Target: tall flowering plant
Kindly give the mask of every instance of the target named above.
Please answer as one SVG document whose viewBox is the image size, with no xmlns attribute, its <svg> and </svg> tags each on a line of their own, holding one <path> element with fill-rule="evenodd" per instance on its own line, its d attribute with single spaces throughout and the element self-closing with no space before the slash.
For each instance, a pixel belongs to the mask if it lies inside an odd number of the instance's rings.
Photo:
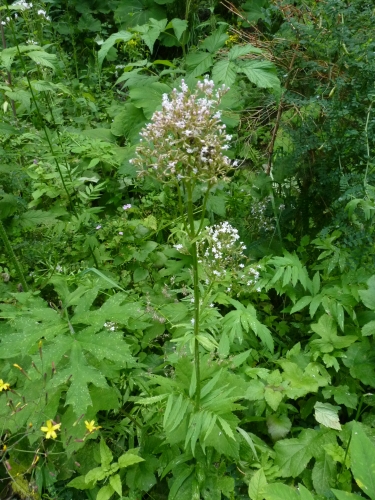
<svg viewBox="0 0 375 500">
<path fill-rule="evenodd" d="M 200 310 L 202 303 L 199 282 L 199 265 L 198 240 L 204 228 L 205 208 L 211 188 L 221 179 L 225 179 L 229 170 L 236 166 L 236 162 L 232 163 L 226 154 L 231 136 L 226 133 L 226 126 L 222 122 L 219 107 L 223 96 L 229 90 L 225 86 L 215 89 L 214 82 L 206 78 L 202 81 L 198 82 L 194 91 L 190 91 L 186 83 L 182 80 L 180 90 L 174 89 L 170 96 L 164 93 L 161 111 L 155 112 L 150 122 L 141 132 L 141 139 L 132 163 L 139 168 L 139 175 L 149 175 L 176 188 L 178 194 L 180 214 L 190 243 L 189 251 L 193 261 L 194 316 L 192 320 L 193 328 L 193 340 L 190 344 L 194 354 L 196 385 L 195 398 L 196 406 L 199 407 L 200 395 Z M 196 208 L 193 199 L 193 191 L 199 185 L 204 194 L 201 203 L 199 220 L 195 220 Z"/>
</svg>

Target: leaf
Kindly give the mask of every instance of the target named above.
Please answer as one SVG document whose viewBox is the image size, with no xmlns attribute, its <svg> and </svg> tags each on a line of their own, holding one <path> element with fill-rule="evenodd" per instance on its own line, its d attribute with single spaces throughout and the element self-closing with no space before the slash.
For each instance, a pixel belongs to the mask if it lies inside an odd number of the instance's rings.
<svg viewBox="0 0 375 500">
<path fill-rule="evenodd" d="M 51 212 L 39 210 L 29 210 L 21 215 L 17 219 L 17 224 L 18 222 L 22 228 L 27 229 L 35 227 L 40 224 L 44 225 L 48 225 L 52 224 L 56 222 L 56 217 Z"/>
<path fill-rule="evenodd" d="M 225 43 L 229 36 L 225 31 L 226 29 L 226 25 L 222 25 L 201 43 L 200 48 L 206 49 L 212 54 L 216 52 L 223 47 Z"/>
<path fill-rule="evenodd" d="M 236 77 L 236 65 L 232 61 L 228 60 L 221 60 L 216 63 L 213 67 L 212 72 L 212 78 L 216 84 L 223 83 L 228 87 L 232 86 L 235 81 Z"/>
<path fill-rule="evenodd" d="M 316 438 L 317 433 L 311 429 L 307 429 L 302 431 L 298 438 L 295 438 L 278 441 L 275 445 L 276 456 L 275 463 L 280 469 L 280 473 L 281 477 L 296 477 L 302 473 L 313 456 L 312 444 Z"/>
<path fill-rule="evenodd" d="M 245 62 L 238 67 L 239 71 L 244 73 L 252 83 L 261 88 L 269 88 L 280 89 L 280 82 L 277 76 L 276 72 L 276 68 L 274 64 L 268 61 L 251 60 Z"/>
<path fill-rule="evenodd" d="M 32 96 L 30 92 L 25 90 L 19 89 L 20 90 L 12 91 L 6 91 L 5 94 L 9 98 L 14 101 L 19 102 L 23 105 L 26 110 L 30 110 L 30 103 Z"/>
<path fill-rule="evenodd" d="M 260 468 L 252 477 L 249 483 L 248 492 L 249 496 L 251 500 L 263 500 L 264 496 L 265 490 L 268 484 L 264 473 L 263 468 Z"/>
<path fill-rule="evenodd" d="M 102 467 L 97 467 L 92 469 L 86 474 L 85 479 L 86 484 L 92 484 L 92 483 L 96 484 L 97 481 L 101 481 L 102 480 L 106 477 L 106 473 Z"/>
<path fill-rule="evenodd" d="M 283 398 L 283 394 L 278 391 L 272 389 L 274 388 L 266 387 L 264 391 L 264 397 L 269 406 L 275 411 L 277 410 Z"/>
<path fill-rule="evenodd" d="M 297 302 L 292 308 L 290 312 L 290 314 L 294 314 L 294 313 L 299 311 L 305 307 L 311 302 L 312 298 L 311 296 L 305 296 L 300 299 Z"/>
<path fill-rule="evenodd" d="M 109 500 L 113 494 L 114 492 L 114 490 L 110 484 L 103 486 L 99 491 L 96 497 L 96 500 Z"/>
<path fill-rule="evenodd" d="M 318 402 L 314 404 L 315 414 L 315 419 L 320 423 L 326 427 L 337 430 L 341 430 L 341 426 L 339 421 L 338 412 L 341 408 L 337 406 L 334 406 L 328 403 L 322 403 Z"/>
<path fill-rule="evenodd" d="M 16 212 L 18 205 L 18 198 L 15 196 L 11 194 L 10 194 L 5 193 L 1 194 L 2 198 L 0 201 L 0 220 L 3 220 L 12 215 Z"/>
<path fill-rule="evenodd" d="M 358 397 L 356 393 L 351 392 L 348 386 L 340 386 L 342 385 L 334 387 L 333 386 L 325 388 L 322 392 L 326 399 L 333 396 L 336 403 L 339 404 L 343 404 L 349 408 L 357 409 Z"/>
<path fill-rule="evenodd" d="M 77 339 L 80 343 L 83 349 L 91 353 L 100 361 L 106 359 L 115 362 L 119 368 L 123 368 L 135 363 L 135 361 L 130 352 L 130 348 L 124 339 L 123 334 L 119 332 L 111 332 L 110 338 L 107 332 L 101 332 L 97 334 L 86 333 L 78 334 Z"/>
<path fill-rule="evenodd" d="M 323 458 L 316 460 L 314 465 L 312 473 L 312 479 L 315 490 L 317 493 L 326 497 L 330 494 L 330 487 L 336 484 L 336 475 L 337 477 L 336 465 L 332 458 L 328 454 L 324 454 Z"/>
<path fill-rule="evenodd" d="M 262 54 L 262 50 L 250 44 L 246 44 L 244 45 L 236 45 L 231 48 L 228 54 L 230 62 L 249 53 Z"/>
<path fill-rule="evenodd" d="M 273 441 L 276 441 L 285 437 L 289 432 L 291 428 L 292 424 L 289 418 L 285 415 L 279 415 L 281 416 L 272 415 L 267 418 L 267 425 L 268 431 Z"/>
<path fill-rule="evenodd" d="M 363 326 L 361 330 L 363 336 L 366 336 L 375 335 L 375 320 L 373 320 Z"/>
<path fill-rule="evenodd" d="M 145 43 L 149 49 L 151 54 L 152 54 L 155 41 L 157 40 L 160 35 L 164 30 L 167 24 L 167 18 L 160 21 L 150 18 L 149 23 L 147 26 L 147 30 L 144 31 L 138 28 L 142 27 L 135 26 L 133 30 L 138 31 L 143 34 L 141 34 L 141 38 Z"/>
<path fill-rule="evenodd" d="M 115 20 L 116 24 L 120 24 L 123 27 L 128 27 L 146 24 L 151 18 L 159 20 L 166 18 L 166 13 L 164 9 L 156 4 L 155 4 L 153 0 L 126 0 L 126 2 L 120 2 L 114 13 Z"/>
<path fill-rule="evenodd" d="M 188 28 L 188 24 L 187 20 L 183 20 L 178 18 L 173 18 L 168 25 L 169 26 L 167 27 L 172 26 L 176 37 L 179 42 L 184 31 Z"/>
<path fill-rule="evenodd" d="M 131 142 L 138 142 L 139 138 L 140 138 L 139 133 L 144 125 L 146 121 L 143 111 L 131 103 L 125 103 L 123 106 L 123 110 L 119 114 L 115 116 L 113 123 L 112 121 L 111 130 L 112 134 L 119 137 L 124 136 Z"/>
<path fill-rule="evenodd" d="M 109 479 L 110 484 L 114 491 L 121 497 L 122 497 L 122 483 L 119 474 L 112 475 Z"/>
<path fill-rule="evenodd" d="M 367 436 L 363 430 L 362 426 L 358 422 L 353 422 L 352 435 L 350 446 L 350 460 L 352 473 L 357 484 L 372 500 L 375 500 L 375 447 L 372 441 Z"/>
<path fill-rule="evenodd" d="M 188 75 L 191 77 L 195 77 L 205 75 L 210 69 L 213 64 L 213 59 L 211 54 L 207 52 L 200 52 L 192 53 L 192 52 L 187 55 L 186 60 L 186 64 L 188 71 Z"/>
<path fill-rule="evenodd" d="M 26 54 L 29 57 L 35 62 L 39 65 L 51 68 L 56 71 L 57 57 L 55 54 L 50 54 L 44 51 L 33 51 Z"/>
<path fill-rule="evenodd" d="M 65 405 L 72 405 L 73 409 L 77 416 L 81 415 L 86 412 L 87 408 L 92 405 L 92 402 L 88 388 L 88 384 L 91 383 L 104 389 L 108 387 L 105 377 L 95 368 L 87 365 L 86 359 L 83 355 L 81 346 L 78 341 L 74 341 L 69 358 L 71 365 L 58 372 L 50 382 L 50 387 L 56 387 L 61 384 L 65 384 L 67 380 L 71 380 L 70 386 L 66 394 Z"/>
<path fill-rule="evenodd" d="M 171 91 L 171 87 L 163 83 L 158 82 L 154 82 L 149 86 L 138 88 L 137 87 L 130 89 L 129 94 L 133 105 L 138 108 L 142 108 L 146 119 L 151 119 L 152 115 L 161 104 L 163 94 L 167 94 Z"/>
<path fill-rule="evenodd" d="M 363 500 L 363 497 L 359 495 L 344 491 L 337 490 L 335 489 L 331 489 L 331 490 L 334 494 L 338 500 Z"/>
<path fill-rule="evenodd" d="M 350 375 L 355 378 L 360 380 L 364 385 L 368 385 L 375 388 L 375 352 L 374 343 L 370 343 L 368 338 L 364 338 L 361 343 L 357 343 L 349 347 L 343 360 L 344 365 L 350 369 Z"/>
<path fill-rule="evenodd" d="M 122 468 L 128 467 L 132 465 L 137 463 L 144 462 L 144 459 L 138 456 L 128 452 L 119 457 L 118 462 L 119 467 Z"/>
<path fill-rule="evenodd" d="M 372 310 L 375 310 L 375 275 L 374 275 L 367 281 L 368 289 L 369 290 L 359 290 L 358 293 L 361 298 L 362 301 L 365 306 Z"/>
<path fill-rule="evenodd" d="M 86 482 L 85 480 L 85 476 L 79 476 L 75 478 L 68 483 L 67 486 L 82 490 L 89 489 L 93 488 L 94 485 L 93 482 Z"/>
<path fill-rule="evenodd" d="M 113 459 L 113 455 L 110 449 L 106 444 L 103 438 L 102 438 L 100 442 L 100 452 L 101 464 L 103 469 L 107 469 L 110 465 Z"/>
<path fill-rule="evenodd" d="M 278 483 L 271 483 L 265 489 L 264 499 L 269 500 L 300 500 L 300 498 L 295 488 L 293 488 L 284 484 Z"/>
<path fill-rule="evenodd" d="M 145 280 L 149 275 L 149 271 L 148 270 L 144 268 L 139 267 L 134 271 L 133 278 L 134 283 L 138 283 Z"/>
<path fill-rule="evenodd" d="M 125 31 L 121 31 L 113 34 L 102 44 L 98 54 L 98 65 L 101 69 L 102 64 L 110 49 L 112 47 L 118 42 L 122 41 L 125 42 L 129 41 L 133 36 L 131 32 Z"/>
<path fill-rule="evenodd" d="M 327 314 L 323 314 L 319 319 L 318 323 L 310 325 L 312 330 L 322 337 L 321 340 L 312 340 L 310 343 L 313 349 L 318 350 L 323 353 L 327 353 L 331 352 L 335 349 L 342 349 L 349 346 L 358 340 L 356 336 L 348 335 L 339 337 L 336 332 L 337 332 L 336 324 L 332 317 Z"/>
<path fill-rule="evenodd" d="M 306 487 L 299 483 L 298 488 L 300 495 L 300 500 L 314 500 L 314 498 L 312 494 L 308 491 Z"/>
</svg>

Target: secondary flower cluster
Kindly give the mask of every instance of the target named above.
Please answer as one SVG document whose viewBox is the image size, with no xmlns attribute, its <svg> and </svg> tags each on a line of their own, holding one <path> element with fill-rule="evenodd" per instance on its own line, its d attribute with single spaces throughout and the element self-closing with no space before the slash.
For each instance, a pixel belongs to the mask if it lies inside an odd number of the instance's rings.
<svg viewBox="0 0 375 500">
<path fill-rule="evenodd" d="M 204 266 L 208 275 L 213 275 L 216 279 L 225 277 L 227 269 L 234 270 L 239 267 L 243 268 L 245 264 L 238 263 L 245 258 L 243 252 L 246 248 L 243 242 L 239 241 L 240 237 L 237 230 L 227 222 L 223 222 L 208 229 L 207 239 L 209 243 L 203 254 L 204 260 Z"/>
<path fill-rule="evenodd" d="M 139 167 L 140 174 L 149 173 L 159 180 L 166 181 L 174 181 L 194 179 L 214 184 L 221 177 L 225 175 L 231 167 L 235 166 L 224 153 L 229 147 L 228 143 L 232 137 L 226 134 L 225 125 L 221 121 L 221 112 L 217 110 L 223 95 L 229 90 L 224 85 L 218 89 L 214 90 L 214 82 L 207 79 L 198 82 L 195 91 L 191 92 L 183 79 L 180 92 L 174 89 L 170 96 L 163 94 L 162 110 L 154 113 L 150 122 L 141 132 L 142 139 L 136 151 L 138 155 L 130 162 Z"/>
</svg>

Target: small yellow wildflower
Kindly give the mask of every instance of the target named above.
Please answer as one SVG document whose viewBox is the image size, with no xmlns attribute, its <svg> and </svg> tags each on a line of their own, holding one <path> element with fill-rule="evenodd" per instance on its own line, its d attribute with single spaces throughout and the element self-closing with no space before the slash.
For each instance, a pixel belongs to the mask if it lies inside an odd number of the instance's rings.
<svg viewBox="0 0 375 500">
<path fill-rule="evenodd" d="M 5 383 L 1 378 L 0 381 L 0 391 L 1 393 L 4 389 L 5 391 L 9 390 L 10 386 L 10 384 L 9 383 Z"/>
<path fill-rule="evenodd" d="M 91 421 L 85 421 L 85 424 L 86 428 L 90 434 L 95 431 L 101 428 L 101 426 L 95 426 L 95 421 L 93 420 Z"/>
<path fill-rule="evenodd" d="M 55 431 L 60 429 L 61 425 L 61 423 L 57 424 L 53 424 L 53 422 L 52 420 L 48 420 L 45 427 L 41 427 L 41 430 L 46 433 L 46 439 L 50 439 L 51 438 L 56 439 L 57 435 Z"/>
<path fill-rule="evenodd" d="M 14 365 L 13 363 L 13 366 L 21 371 L 23 371 L 23 368 L 19 366 L 19 365 L 15 363 Z"/>
</svg>

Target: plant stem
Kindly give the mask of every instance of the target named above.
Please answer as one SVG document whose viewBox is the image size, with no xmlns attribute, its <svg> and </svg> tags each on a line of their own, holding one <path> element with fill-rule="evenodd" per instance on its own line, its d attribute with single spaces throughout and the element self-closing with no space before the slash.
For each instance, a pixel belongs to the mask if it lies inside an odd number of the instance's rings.
<svg viewBox="0 0 375 500">
<path fill-rule="evenodd" d="M 199 331 L 200 307 L 200 293 L 199 286 L 198 263 L 198 258 L 196 236 L 198 236 L 199 232 L 196 233 L 194 223 L 194 216 L 192 196 L 192 188 L 190 182 L 186 183 L 188 199 L 187 198 L 188 219 L 190 230 L 190 236 L 192 243 L 191 251 L 193 260 L 193 278 L 194 300 L 194 363 L 196 379 L 196 386 L 195 401 L 196 409 L 198 409 L 200 404 L 201 383 L 200 378 L 200 366 L 199 343 L 198 339 Z"/>
<path fill-rule="evenodd" d="M 1 221 L 0 222 L 0 235 L 4 242 L 5 247 L 14 266 L 16 270 L 24 291 L 27 292 L 28 290 L 28 286 L 25 279 L 22 269 L 22 268 L 14 252 L 9 240 L 5 229 Z"/>
</svg>

